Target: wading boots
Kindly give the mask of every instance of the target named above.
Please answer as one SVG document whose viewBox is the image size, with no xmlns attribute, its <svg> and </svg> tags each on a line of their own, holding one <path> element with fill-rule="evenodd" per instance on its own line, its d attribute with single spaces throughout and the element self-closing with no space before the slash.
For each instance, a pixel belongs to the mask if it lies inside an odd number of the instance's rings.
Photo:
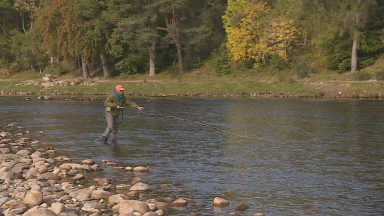
<svg viewBox="0 0 384 216">
<path fill-rule="evenodd" d="M 101 136 L 99 137 L 94 141 L 104 144 L 109 144 L 107 142 L 108 138 L 105 136 Z"/>
</svg>

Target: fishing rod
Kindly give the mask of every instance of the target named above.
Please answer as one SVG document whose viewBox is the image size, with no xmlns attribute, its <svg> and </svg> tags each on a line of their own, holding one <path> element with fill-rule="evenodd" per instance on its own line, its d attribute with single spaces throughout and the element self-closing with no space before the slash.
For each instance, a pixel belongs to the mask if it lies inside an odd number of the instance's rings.
<svg viewBox="0 0 384 216">
<path fill-rule="evenodd" d="M 240 137 L 244 139 L 252 139 L 248 137 L 222 128 L 208 124 L 200 122 L 182 118 L 175 116 L 171 115 L 167 115 L 160 113 L 147 113 L 143 111 L 139 111 L 132 117 L 136 117 L 139 114 L 143 114 L 147 116 L 151 116 L 177 119 L 178 120 L 187 122 L 198 125 L 206 127 L 209 127 L 220 131 L 234 135 Z"/>
</svg>

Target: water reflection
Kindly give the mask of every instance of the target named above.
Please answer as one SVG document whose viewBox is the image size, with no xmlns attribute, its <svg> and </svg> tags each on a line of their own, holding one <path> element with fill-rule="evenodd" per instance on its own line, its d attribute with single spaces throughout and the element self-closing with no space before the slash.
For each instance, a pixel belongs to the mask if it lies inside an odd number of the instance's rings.
<svg viewBox="0 0 384 216">
<path fill-rule="evenodd" d="M 161 190 L 154 196 L 166 196 L 170 194 L 191 198 L 194 202 L 189 209 L 179 212 L 175 211 L 172 215 L 186 215 L 189 210 L 199 211 L 199 215 L 227 215 L 238 203 L 247 203 L 251 206 L 246 215 L 261 211 L 269 215 L 308 215 L 312 214 L 329 215 L 380 215 L 384 210 L 384 171 L 383 120 L 382 111 L 384 107 L 384 101 L 261 100 L 245 100 L 167 99 L 157 98 L 141 99 L 137 102 L 145 107 L 147 113 L 161 113 L 212 125 L 246 137 L 242 138 L 230 133 L 176 119 L 137 114 L 135 110 L 126 110 L 118 135 L 118 140 L 116 144 L 103 145 L 92 141 L 105 129 L 105 118 L 101 100 L 90 102 L 73 101 L 69 102 L 57 100 L 49 101 L 25 101 L 20 98 L 10 98 L 2 97 L 0 101 L 0 119 L 8 121 L 16 121 L 26 126 L 45 144 L 54 146 L 57 151 L 77 160 L 92 158 L 98 161 L 106 159 L 115 161 L 124 165 L 142 165 L 151 166 L 151 171 L 141 176 L 155 188 L 164 183 L 171 185 L 165 190 Z M 224 209 L 213 209 L 211 203 L 216 194 L 231 200 L 231 206 Z M 118 183 L 128 181 L 133 177 L 111 170 L 104 171 Z M 40 136 L 37 131 L 45 131 Z"/>
</svg>

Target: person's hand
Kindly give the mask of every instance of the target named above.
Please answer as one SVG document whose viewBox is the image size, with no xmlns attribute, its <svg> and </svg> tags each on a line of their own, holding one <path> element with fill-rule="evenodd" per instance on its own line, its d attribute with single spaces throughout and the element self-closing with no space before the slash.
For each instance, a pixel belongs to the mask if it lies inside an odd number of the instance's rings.
<svg viewBox="0 0 384 216">
<path fill-rule="evenodd" d="M 140 106 L 137 108 L 139 111 L 143 111 L 144 109 L 145 108 Z"/>
</svg>

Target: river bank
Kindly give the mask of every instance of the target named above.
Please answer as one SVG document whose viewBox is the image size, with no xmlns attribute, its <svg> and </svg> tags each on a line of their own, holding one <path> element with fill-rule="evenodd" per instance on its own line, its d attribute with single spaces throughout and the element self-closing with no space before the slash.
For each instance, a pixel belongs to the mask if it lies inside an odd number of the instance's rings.
<svg viewBox="0 0 384 216">
<path fill-rule="evenodd" d="M 100 77 L 84 80 L 80 77 L 71 75 L 57 76 L 50 74 L 39 74 L 28 72 L 7 76 L 0 77 L 0 96 L 48 96 L 52 97 L 61 96 L 68 98 L 76 97 L 87 98 L 98 96 L 104 96 L 110 93 L 114 85 L 121 84 L 125 86 L 126 94 L 131 96 L 160 97 L 239 97 L 266 98 L 349 98 L 372 99 L 384 99 L 384 81 L 375 79 L 362 81 L 356 80 L 352 74 L 315 74 L 310 77 L 302 79 L 295 78 L 289 75 L 283 77 L 259 74 L 258 76 L 244 75 L 234 75 L 220 76 L 204 71 L 197 71 L 188 73 L 182 76 L 177 76 L 170 74 L 160 74 L 153 78 L 148 77 L 145 75 L 136 75 L 104 79 Z"/>
</svg>

